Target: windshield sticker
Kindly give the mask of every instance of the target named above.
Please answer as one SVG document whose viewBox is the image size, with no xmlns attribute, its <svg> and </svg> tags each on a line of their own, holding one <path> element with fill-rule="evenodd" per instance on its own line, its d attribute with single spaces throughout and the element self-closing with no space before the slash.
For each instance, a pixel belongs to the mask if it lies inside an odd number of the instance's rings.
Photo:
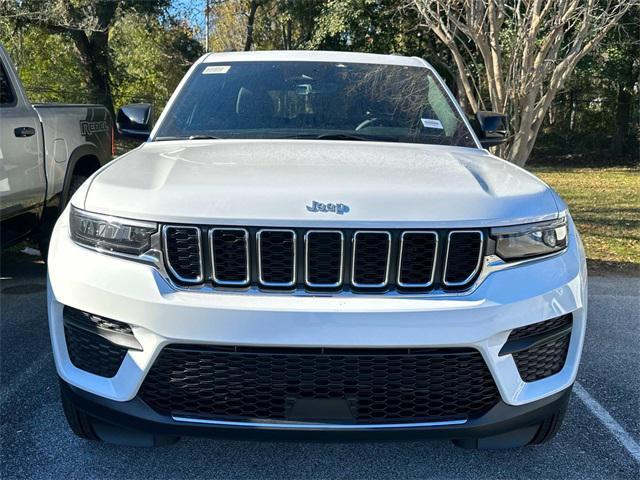
<svg viewBox="0 0 640 480">
<path fill-rule="evenodd" d="M 215 65 L 213 66 L 208 66 L 204 69 L 202 73 L 205 74 L 226 74 L 229 70 L 231 67 L 229 66 Z"/>
<path fill-rule="evenodd" d="M 424 127 L 426 128 L 439 129 L 443 129 L 443 125 L 442 124 L 439 120 L 435 119 L 428 119 L 422 118 L 421 121 Z"/>
</svg>

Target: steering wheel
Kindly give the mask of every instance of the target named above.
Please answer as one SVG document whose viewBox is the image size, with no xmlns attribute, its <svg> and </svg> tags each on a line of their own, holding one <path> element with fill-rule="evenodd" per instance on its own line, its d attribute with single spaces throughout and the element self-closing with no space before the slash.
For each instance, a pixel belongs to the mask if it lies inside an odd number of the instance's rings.
<svg viewBox="0 0 640 480">
<path fill-rule="evenodd" d="M 398 126 L 400 125 L 397 120 L 393 119 L 393 115 L 388 114 L 386 115 L 379 115 L 375 117 L 367 119 L 363 121 L 355 127 L 355 131 L 358 131 L 368 127 L 377 126 L 375 125 L 384 126 Z M 386 122 L 386 120 L 391 120 L 391 122 Z"/>
</svg>

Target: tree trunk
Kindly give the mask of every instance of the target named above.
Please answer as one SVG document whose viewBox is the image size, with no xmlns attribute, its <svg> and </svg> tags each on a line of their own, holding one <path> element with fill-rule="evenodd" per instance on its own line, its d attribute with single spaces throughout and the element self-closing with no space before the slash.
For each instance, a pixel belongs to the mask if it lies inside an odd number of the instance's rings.
<svg viewBox="0 0 640 480">
<path fill-rule="evenodd" d="M 289 19 L 286 24 L 286 38 L 285 36 L 286 41 L 285 46 L 285 50 L 290 50 L 292 47 L 292 21 Z"/>
<path fill-rule="evenodd" d="M 115 120 L 115 112 L 109 74 L 110 68 L 108 45 L 108 41 L 109 29 L 102 31 L 94 31 L 88 37 L 83 30 L 72 30 L 70 32 L 80 56 L 81 64 L 86 73 L 87 80 L 91 93 L 91 97 L 90 101 L 104 105 Z"/>
<path fill-rule="evenodd" d="M 631 121 L 631 112 L 632 96 L 629 90 L 628 91 L 622 83 L 618 87 L 616 111 L 616 126 L 615 133 L 612 139 L 611 151 L 613 156 L 618 158 L 624 156 L 626 146 L 629 134 Z"/>
<path fill-rule="evenodd" d="M 258 0 L 252 0 L 249 13 L 247 25 L 247 31 L 245 44 L 244 49 L 246 51 L 250 51 L 253 43 L 253 35 L 255 20 L 256 12 L 259 5 Z"/>
</svg>

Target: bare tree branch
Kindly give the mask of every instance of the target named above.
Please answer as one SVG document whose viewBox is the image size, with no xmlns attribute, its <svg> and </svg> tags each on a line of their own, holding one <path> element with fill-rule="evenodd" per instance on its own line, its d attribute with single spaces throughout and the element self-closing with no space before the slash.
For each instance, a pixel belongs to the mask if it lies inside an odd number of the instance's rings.
<svg viewBox="0 0 640 480">
<path fill-rule="evenodd" d="M 429 29 L 450 51 L 457 71 L 457 76 L 469 106 L 475 110 L 483 103 L 486 96 L 494 110 L 511 114 L 514 131 L 513 140 L 504 152 L 509 160 L 521 165 L 528 159 L 541 125 L 554 99 L 581 59 L 594 49 L 630 8 L 640 4 L 640 0 L 517 0 L 509 2 L 502 0 L 406 0 L 406 6 L 417 12 L 422 26 Z M 482 86 L 481 91 L 473 86 Z"/>
</svg>

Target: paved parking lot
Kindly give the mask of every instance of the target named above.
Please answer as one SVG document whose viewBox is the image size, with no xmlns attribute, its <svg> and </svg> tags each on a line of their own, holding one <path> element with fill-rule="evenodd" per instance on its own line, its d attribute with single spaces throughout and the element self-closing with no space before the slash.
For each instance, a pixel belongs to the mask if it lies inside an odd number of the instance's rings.
<svg viewBox="0 0 640 480">
<path fill-rule="evenodd" d="M 589 324 L 582 366 L 565 424 L 556 440 L 549 444 L 535 448 L 505 451 L 469 451 L 457 449 L 448 442 L 424 442 L 336 444 L 264 443 L 188 438 L 173 446 L 153 449 L 137 449 L 84 442 L 73 436 L 66 425 L 59 402 L 56 376 L 50 349 L 46 319 L 46 268 L 36 257 L 19 254 L 2 256 L 0 322 L 1 478 L 201 478 L 511 478 L 639 478 L 640 471 L 640 279 L 620 278 L 591 278 Z"/>
</svg>

